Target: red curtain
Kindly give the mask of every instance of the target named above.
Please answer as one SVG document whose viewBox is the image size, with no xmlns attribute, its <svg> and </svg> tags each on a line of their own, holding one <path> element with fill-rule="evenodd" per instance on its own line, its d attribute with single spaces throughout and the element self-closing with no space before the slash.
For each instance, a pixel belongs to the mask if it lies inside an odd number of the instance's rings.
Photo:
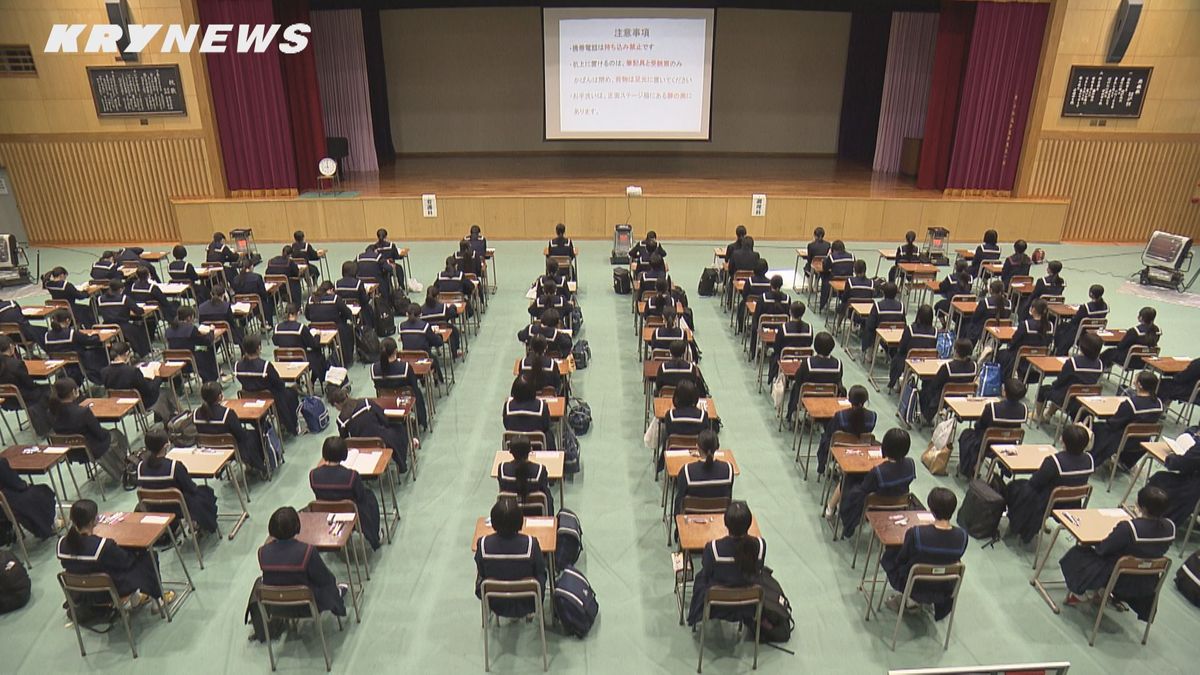
<svg viewBox="0 0 1200 675">
<path fill-rule="evenodd" d="M 944 190 L 949 170 L 963 77 L 970 47 L 975 14 L 975 2 L 943 2 L 939 18 L 929 101 L 927 111 L 917 182 L 917 188 Z"/>
<path fill-rule="evenodd" d="M 966 71 L 947 184 L 947 188 L 971 193 L 1011 191 L 1014 183 L 1035 81 L 1048 11 L 1047 4 L 981 2 L 978 7 Z"/>
<path fill-rule="evenodd" d="M 316 188 L 317 179 L 317 164 L 326 154 L 326 138 L 313 48 L 310 35 L 310 47 L 295 54 L 279 53 L 283 86 L 290 119 L 297 187 L 301 190 Z M 276 22 L 284 26 L 296 23 L 311 24 L 308 0 L 274 0 Z"/>
</svg>

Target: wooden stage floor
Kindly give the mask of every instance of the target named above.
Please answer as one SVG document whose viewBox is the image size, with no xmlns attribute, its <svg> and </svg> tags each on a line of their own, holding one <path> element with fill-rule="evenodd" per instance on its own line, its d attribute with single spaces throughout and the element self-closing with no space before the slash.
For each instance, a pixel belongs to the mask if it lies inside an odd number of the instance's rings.
<svg viewBox="0 0 1200 675">
<path fill-rule="evenodd" d="M 433 192 L 441 196 L 623 196 L 627 185 L 640 185 L 644 196 L 744 196 L 759 192 L 771 195 L 903 199 L 940 199 L 941 191 L 916 189 L 912 178 L 872 172 L 869 166 L 831 158 L 763 156 L 644 155 L 522 155 L 500 156 L 400 157 L 377 173 L 350 173 L 339 191 L 354 191 L 365 197 L 411 197 Z"/>
</svg>

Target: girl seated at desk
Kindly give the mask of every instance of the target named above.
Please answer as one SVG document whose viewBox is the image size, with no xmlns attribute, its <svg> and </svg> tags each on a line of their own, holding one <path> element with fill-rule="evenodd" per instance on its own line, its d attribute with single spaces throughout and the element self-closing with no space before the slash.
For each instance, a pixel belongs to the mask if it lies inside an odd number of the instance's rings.
<svg viewBox="0 0 1200 675">
<path fill-rule="evenodd" d="M 343 465 L 348 456 L 348 448 L 345 439 L 332 435 L 324 440 L 322 446 L 322 459 L 309 474 L 310 487 L 316 499 L 328 501 L 348 500 L 354 503 L 358 514 L 363 535 L 374 551 L 381 547 L 380 529 L 381 521 L 380 507 L 374 492 L 367 488 L 358 472 Z"/>
<path fill-rule="evenodd" d="M 887 575 L 888 582 L 897 593 L 888 599 L 886 606 L 893 611 L 899 611 L 902 597 L 911 569 L 918 564 L 949 565 L 958 563 L 966 551 L 969 539 L 965 530 L 952 524 L 950 520 L 957 506 L 957 498 L 953 492 L 943 487 L 936 487 L 931 490 L 927 498 L 928 507 L 934 519 L 932 524 L 917 525 L 907 529 L 901 546 L 897 549 L 886 549 L 879 563 Z M 934 606 L 934 620 L 940 620 L 949 614 L 953 607 L 952 585 L 948 583 L 926 583 L 914 584 L 906 610 L 914 610 L 925 604 Z"/>
<path fill-rule="evenodd" d="M 74 502 L 69 513 L 70 527 L 57 544 L 57 556 L 65 572 L 78 575 L 105 574 L 109 576 L 121 598 L 129 598 L 131 606 L 138 607 L 153 599 L 165 603 L 170 603 L 176 595 L 171 591 L 163 592 L 155 568 L 155 558 L 147 551 L 131 551 L 120 547 L 111 539 L 94 535 L 94 529 L 98 522 L 98 509 L 96 503 L 88 498 Z"/>
<path fill-rule="evenodd" d="M 1044 514 L 1053 490 L 1058 487 L 1074 487 L 1087 485 L 1095 467 L 1092 457 L 1085 450 L 1091 439 L 1091 431 L 1083 425 L 1072 424 L 1063 430 L 1062 441 L 1065 450 L 1046 457 L 1037 471 L 1027 479 L 1012 480 L 1007 486 L 1006 499 L 1008 505 L 1009 533 L 1017 534 L 1026 545 L 1034 539 L 1043 524 L 1040 519 Z M 1064 504 L 1055 508 L 1079 508 L 1079 505 L 1068 505 Z"/>
<path fill-rule="evenodd" d="M 695 576 L 692 599 L 687 618 L 688 625 L 694 626 L 702 619 L 709 589 L 714 586 L 731 587 L 743 587 L 752 585 L 765 564 L 766 543 L 763 538 L 748 534 L 754 518 L 745 501 L 733 501 L 725 511 L 724 524 L 728 534 L 707 544 L 704 548 L 701 569 Z M 754 607 L 735 607 L 713 606 L 709 617 L 729 621 L 748 621 L 753 624 Z"/>
<path fill-rule="evenodd" d="M 192 479 L 185 464 L 167 457 L 170 446 L 166 432 L 160 429 L 151 429 L 145 433 L 145 447 L 147 456 L 137 467 L 137 484 L 139 488 L 151 490 L 174 489 L 179 491 L 185 502 L 191 519 L 200 532 L 212 534 L 218 531 L 218 516 L 217 497 L 209 485 L 196 485 Z M 182 519 L 182 511 L 168 506 L 156 505 L 154 509 L 166 509 Z"/>
<path fill-rule="evenodd" d="M 500 492 L 516 494 L 520 504 L 525 504 L 529 496 L 533 494 L 541 495 L 546 505 L 546 515 L 555 514 L 553 495 L 549 487 L 548 473 L 544 465 L 530 461 L 532 447 L 528 437 L 521 436 L 511 440 L 508 444 L 508 450 L 513 459 L 501 463 L 497 469 L 497 479 Z"/>
<path fill-rule="evenodd" d="M 910 448 L 910 435 L 902 428 L 893 428 L 886 432 L 881 443 L 881 450 L 885 461 L 873 468 L 863 476 L 846 476 L 844 498 L 841 485 L 835 490 L 826 508 L 826 518 L 832 517 L 832 510 L 840 504 L 838 515 L 842 524 L 842 538 L 851 538 L 862 520 L 867 497 L 872 494 L 891 497 L 909 494 L 910 485 L 916 478 L 915 462 L 908 456 Z"/>
</svg>

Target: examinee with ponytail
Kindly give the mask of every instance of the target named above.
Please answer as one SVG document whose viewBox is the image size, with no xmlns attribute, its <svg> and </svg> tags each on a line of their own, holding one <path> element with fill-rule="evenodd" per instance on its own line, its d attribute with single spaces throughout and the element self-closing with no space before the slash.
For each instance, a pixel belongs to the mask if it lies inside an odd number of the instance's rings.
<svg viewBox="0 0 1200 675">
<path fill-rule="evenodd" d="M 391 338 L 384 338 L 381 342 L 380 359 L 371 365 L 371 377 L 378 395 L 380 390 L 394 390 L 409 388 L 414 394 L 419 423 L 422 429 L 428 428 L 428 419 L 425 401 L 419 378 L 411 364 L 399 358 L 397 342 Z"/>
<path fill-rule="evenodd" d="M 236 412 L 222 405 L 224 397 L 221 386 L 215 382 L 208 382 L 201 387 L 202 404 L 193 412 L 193 420 L 199 434 L 228 434 L 233 436 L 239 451 L 239 461 L 248 466 L 264 480 L 268 479 L 267 464 L 260 435 L 249 431 L 243 426 Z"/>
<path fill-rule="evenodd" d="M 220 379 L 220 375 L 212 329 L 206 326 L 202 329 L 196 322 L 196 312 L 194 308 L 185 305 L 180 308 L 164 334 L 168 349 L 188 350 L 195 361 L 200 380 L 205 383 L 216 382 Z M 190 363 L 184 372 L 190 372 Z"/>
<path fill-rule="evenodd" d="M 530 339 L 526 345 L 528 355 L 520 362 L 518 375 L 526 377 L 534 384 L 535 389 L 539 391 L 547 387 L 553 387 L 556 392 L 561 392 L 563 384 L 556 360 L 546 356 L 547 344 L 543 338 L 536 336 Z"/>
<path fill-rule="evenodd" d="M 848 398 L 851 407 L 840 410 L 827 422 L 820 443 L 817 454 L 818 465 L 817 470 L 819 476 L 823 474 L 827 463 L 832 437 L 835 432 L 844 432 L 857 435 L 869 434 L 874 430 L 878 415 L 865 407 L 869 397 L 868 390 L 861 385 L 854 385 L 849 389 Z"/>
<path fill-rule="evenodd" d="M 309 484 L 317 500 L 334 501 L 349 500 L 355 503 L 364 536 L 374 551 L 379 549 L 381 544 L 380 531 L 381 519 L 380 508 L 376 496 L 363 482 L 360 475 L 355 469 L 346 467 L 342 463 L 347 460 L 349 452 L 345 439 L 333 435 L 323 440 L 321 461 L 309 474 Z"/>
<path fill-rule="evenodd" d="M 43 346 L 52 359 L 55 354 L 70 352 L 79 356 L 80 364 L 67 363 L 62 372 L 80 384 L 86 380 L 97 383 L 101 383 L 101 370 L 108 362 L 100 336 L 84 333 L 75 327 L 70 313 L 62 308 L 51 313 L 49 320 L 49 329 L 44 337 Z"/>
<path fill-rule="evenodd" d="M 544 465 L 529 460 L 532 448 L 529 438 L 521 436 L 509 441 L 508 450 L 514 459 L 500 464 L 497 470 L 497 478 L 500 491 L 515 493 L 523 505 L 530 494 L 539 493 L 545 497 L 548 515 L 555 513 L 553 496 L 549 486 L 548 473 Z"/>
<path fill-rule="evenodd" d="M 761 537 L 748 534 L 754 519 L 745 501 L 733 501 L 725 511 L 724 520 L 727 536 L 711 541 L 704 549 L 702 567 L 694 579 L 693 595 L 687 621 L 692 627 L 702 619 L 708 591 L 712 586 L 735 587 L 745 587 L 753 583 L 765 564 L 766 543 Z M 745 607 L 732 607 L 712 606 L 710 617 L 717 619 L 753 623 L 755 608 L 751 606 Z"/>
<path fill-rule="evenodd" d="M 78 402 L 80 395 L 77 383 L 69 377 L 61 377 L 54 383 L 48 403 L 52 429 L 55 434 L 70 435 L 81 435 L 85 438 L 88 449 L 101 467 L 105 468 L 115 480 L 120 480 L 119 470 L 115 471 L 109 468 L 120 463 L 100 461 L 109 450 L 112 443 L 111 432 L 103 427 L 91 409 L 81 406 Z"/>
<path fill-rule="evenodd" d="M 191 518 L 202 533 L 215 533 L 218 529 L 217 516 L 218 512 L 216 495 L 209 485 L 198 485 L 192 480 L 185 464 L 167 456 L 170 449 L 167 432 L 154 428 L 145 433 L 144 439 L 147 457 L 139 465 L 137 471 L 137 483 L 139 488 L 154 490 L 176 489 L 183 495 Z M 182 519 L 182 511 L 174 506 L 155 504 L 155 510 L 167 510 Z"/>
<path fill-rule="evenodd" d="M 678 514 L 683 512 L 684 497 L 719 498 L 731 499 L 735 477 L 732 465 L 728 462 L 716 459 L 716 453 L 719 447 L 718 435 L 713 430 L 705 430 L 699 434 L 697 443 L 699 452 L 699 457 L 684 465 L 676 479 L 675 497 L 673 513 Z"/>
<path fill-rule="evenodd" d="M 135 552 L 121 548 L 114 540 L 94 535 L 99 509 L 94 501 L 87 499 L 75 501 L 70 510 L 70 527 L 58 543 L 57 556 L 66 573 L 83 575 L 101 573 L 109 575 L 121 598 L 130 597 L 131 604 L 135 607 L 146 603 L 150 597 L 170 604 L 176 595 L 171 590 L 163 594 L 155 568 L 155 558 L 145 551 Z"/>
<path fill-rule="evenodd" d="M 1027 362 L 1020 364 L 1019 372 L 1015 371 L 1018 350 L 1023 347 L 1049 347 L 1053 340 L 1053 334 L 1048 315 L 1048 306 L 1045 300 L 1036 300 L 1030 309 L 1029 317 L 1019 322 L 1017 328 L 1007 346 L 996 353 L 996 361 L 1000 365 L 1002 377 L 1015 377 L 1024 381 L 1028 368 Z"/>
</svg>

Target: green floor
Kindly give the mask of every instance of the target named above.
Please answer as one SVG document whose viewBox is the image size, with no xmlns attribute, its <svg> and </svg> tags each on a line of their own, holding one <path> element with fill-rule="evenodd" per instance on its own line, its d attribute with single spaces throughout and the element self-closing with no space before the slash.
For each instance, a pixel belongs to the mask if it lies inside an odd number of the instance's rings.
<svg viewBox="0 0 1200 675">
<path fill-rule="evenodd" d="M 734 495 L 749 502 L 769 543 L 768 561 L 794 604 L 797 627 L 789 645 L 796 656 L 763 647 L 759 671 L 882 673 L 886 668 L 1068 660 L 1077 672 L 1190 672 L 1200 615 L 1168 583 L 1148 646 L 1139 646 L 1141 625 L 1129 613 L 1106 616 L 1096 648 L 1086 646 L 1093 612 L 1074 608 L 1054 616 L 1029 584 L 1031 553 L 1007 541 L 984 551 L 974 541 L 966 557 L 968 570 L 948 652 L 940 646 L 945 625 L 914 619 L 905 622 L 897 651 L 888 649 L 892 621 L 864 622 L 858 572 L 849 569 L 851 545 L 831 542 L 819 519 L 818 486 L 803 481 L 788 451 L 790 437 L 776 432 L 768 397 L 756 393 L 754 375 L 716 299 L 694 296 L 699 269 L 711 263 L 712 243 L 666 243 L 673 276 L 691 293 L 705 373 L 724 419 L 723 445 L 736 450 L 742 470 Z M 330 619 L 336 671 L 481 672 L 483 667 L 479 604 L 472 592 L 474 569 L 469 547 L 474 521 L 489 509 L 497 489 L 487 467 L 501 435 L 500 407 L 511 381 L 511 361 L 522 353 L 514 334 L 526 321 L 524 292 L 542 264 L 541 242 L 497 242 L 496 270 L 499 286 L 449 397 L 441 400 L 434 430 L 424 440 L 420 480 L 402 487 L 398 541 L 374 554 L 362 622 L 339 634 Z M 583 473 L 566 486 L 566 504 L 580 515 L 586 535 L 582 567 L 597 591 L 602 617 L 585 641 L 549 633 L 550 665 L 555 672 L 687 672 L 695 667 L 698 638 L 677 623 L 671 566 L 649 454 L 643 446 L 641 381 L 628 297 L 612 294 L 607 242 L 580 244 L 580 298 L 594 363 L 574 376 L 574 389 L 591 404 L 596 422 L 582 439 Z M 274 507 L 308 503 L 307 470 L 316 462 L 320 439 L 306 435 L 287 445 L 287 463 L 271 483 L 254 487 L 251 520 L 235 541 L 208 542 L 205 571 L 188 562 L 198 588 L 169 625 L 144 612 L 135 620 L 141 658 L 131 662 L 123 632 L 84 635 L 90 656 L 82 660 L 61 608 L 52 541 L 36 545 L 33 555 L 34 598 L 26 609 L 0 618 L 1 671 L 105 672 L 267 671 L 266 646 L 247 641 L 241 613 L 257 570 L 255 553 Z M 1143 300 L 1115 291 L 1138 264 L 1136 248 L 1051 246 L 1050 256 L 1065 259 L 1070 301 L 1078 301 L 1089 283 L 1105 283 L 1115 326 L 1131 324 Z M 533 626 L 507 623 L 493 632 L 493 672 L 536 673 L 541 661 Z M 1158 307 L 1165 355 L 1195 356 L 1200 311 L 1164 303 Z M 309 629 L 278 647 L 281 672 L 317 671 L 322 664 L 316 634 Z M 737 645 L 729 628 L 710 641 L 706 672 L 749 672 L 750 646 Z M 412 245 L 414 273 L 428 281 L 451 248 L 450 241 Z M 42 250 L 42 269 L 61 264 L 81 279 L 95 257 L 87 251 Z M 792 269 L 794 244 L 759 247 L 777 269 Z M 961 481 L 931 477 L 921 468 L 915 491 L 922 495 L 939 483 L 963 494 Z M 871 393 L 883 426 L 894 420 L 894 399 Z M 357 244 L 332 244 L 329 259 L 339 262 L 360 249 Z M 101 505 L 108 510 L 130 509 L 133 495 L 121 493 Z M 371 389 L 364 367 L 352 370 L 356 393 Z M 847 362 L 846 383 L 864 382 L 863 369 Z M 1092 505 L 1108 506 L 1117 500 L 1100 488 Z M 863 243 L 851 247 L 873 262 L 875 245 Z M 177 562 L 164 557 L 164 574 L 177 577 Z M 234 503 L 231 488 L 220 486 L 222 505 Z M 913 447 L 923 449 L 928 432 L 920 433 Z M 26 305 L 40 302 L 41 294 L 21 300 Z"/>
</svg>

